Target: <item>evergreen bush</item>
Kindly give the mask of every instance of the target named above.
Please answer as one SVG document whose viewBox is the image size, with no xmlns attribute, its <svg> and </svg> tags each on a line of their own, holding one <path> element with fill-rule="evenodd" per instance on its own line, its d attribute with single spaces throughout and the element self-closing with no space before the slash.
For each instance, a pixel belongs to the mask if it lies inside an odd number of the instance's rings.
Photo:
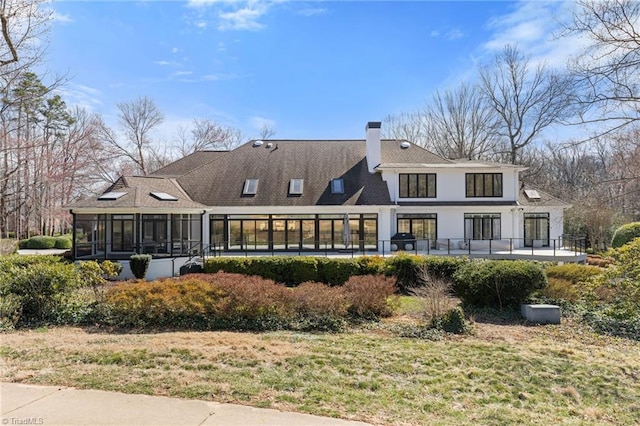
<svg viewBox="0 0 640 426">
<path fill-rule="evenodd" d="M 454 292 L 466 305 L 485 306 L 504 308 L 509 306 L 516 307 L 525 301 L 534 291 L 543 289 L 547 284 L 547 279 L 541 266 L 534 262 L 518 260 L 514 261 L 506 260 L 484 260 L 463 264 L 454 275 Z"/>
<path fill-rule="evenodd" d="M 55 243 L 54 247 L 57 249 L 71 249 L 72 247 L 72 241 L 70 238 L 66 237 L 56 237 L 55 239 Z"/>
<path fill-rule="evenodd" d="M 632 241 L 636 238 L 640 238 L 640 222 L 633 222 L 620 226 L 614 233 L 611 243 L 612 248 L 618 248 Z"/>
<path fill-rule="evenodd" d="M 25 248 L 30 249 L 51 249 L 55 247 L 56 243 L 56 238 L 47 236 L 36 236 L 29 238 L 25 244 Z"/>
<path fill-rule="evenodd" d="M 146 275 L 149 266 L 152 258 L 151 255 L 145 254 L 138 254 L 130 256 L 130 267 L 133 274 L 137 279 L 144 279 Z"/>
</svg>

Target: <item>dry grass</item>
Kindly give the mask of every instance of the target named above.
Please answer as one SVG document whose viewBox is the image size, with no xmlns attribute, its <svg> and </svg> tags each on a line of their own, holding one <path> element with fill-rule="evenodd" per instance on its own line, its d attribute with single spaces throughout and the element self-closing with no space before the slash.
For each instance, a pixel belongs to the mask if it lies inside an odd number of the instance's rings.
<svg viewBox="0 0 640 426">
<path fill-rule="evenodd" d="M 640 343 L 595 335 L 567 321 L 560 326 L 533 327 L 476 323 L 474 336 L 451 337 L 437 342 L 399 338 L 382 327 L 372 330 L 354 330 L 342 334 L 194 332 L 176 332 L 136 334 L 110 334 L 75 328 L 57 328 L 3 333 L 0 349 L 3 381 L 49 384 L 213 400 L 362 420 L 377 424 L 417 425 L 428 424 L 529 424 L 544 423 L 603 424 L 634 424 L 640 416 Z"/>
</svg>

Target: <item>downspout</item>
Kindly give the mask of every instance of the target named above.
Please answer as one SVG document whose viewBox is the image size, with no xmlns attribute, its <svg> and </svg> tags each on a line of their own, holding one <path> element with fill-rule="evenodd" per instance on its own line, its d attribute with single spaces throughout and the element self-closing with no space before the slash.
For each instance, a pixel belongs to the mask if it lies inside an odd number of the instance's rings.
<svg viewBox="0 0 640 426">
<path fill-rule="evenodd" d="M 76 255 L 76 216 L 72 209 L 70 209 L 70 213 L 72 216 L 72 224 L 73 228 L 72 235 L 72 261 L 74 261 L 75 263 Z"/>
</svg>

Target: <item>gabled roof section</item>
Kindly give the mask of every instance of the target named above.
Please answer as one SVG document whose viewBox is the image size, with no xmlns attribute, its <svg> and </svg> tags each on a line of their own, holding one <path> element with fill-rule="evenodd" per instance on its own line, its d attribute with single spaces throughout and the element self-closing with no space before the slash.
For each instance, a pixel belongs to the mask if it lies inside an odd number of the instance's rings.
<svg viewBox="0 0 640 426">
<path fill-rule="evenodd" d="M 130 208 L 149 209 L 162 209 L 166 208 L 179 209 L 204 209 L 203 205 L 192 200 L 180 186 L 175 179 L 155 177 L 122 176 L 102 194 L 117 192 L 126 194 L 116 198 L 112 197 L 100 199 L 101 195 L 81 200 L 67 207 L 71 209 L 86 208 L 126 209 Z"/>
<path fill-rule="evenodd" d="M 430 165 L 437 164 L 448 165 L 453 164 L 453 161 L 444 158 L 418 145 L 406 140 L 388 140 L 381 140 L 382 153 L 382 161 L 381 168 L 390 164 L 400 164 L 404 165 L 419 164 L 425 164 Z"/>
<path fill-rule="evenodd" d="M 534 206 L 555 207 L 570 208 L 572 205 L 550 194 L 540 190 L 532 187 L 528 185 L 522 185 L 520 190 L 519 197 L 518 201 L 520 205 L 525 206 Z M 539 198 L 532 198 L 528 197 L 526 193 L 528 191 L 534 191 L 538 193 Z"/>
<path fill-rule="evenodd" d="M 197 151 L 182 158 L 159 169 L 150 174 L 150 176 L 178 177 L 190 172 L 197 168 L 210 163 L 222 157 L 230 151 Z"/>
<path fill-rule="evenodd" d="M 193 199 L 208 206 L 301 206 L 324 205 L 383 205 L 391 203 L 386 184 L 378 173 L 369 174 L 366 162 L 364 140 L 319 140 L 311 141 L 289 140 L 264 140 L 262 145 L 256 146 L 250 141 L 225 155 L 224 159 L 199 168 L 178 178 L 178 182 Z M 398 141 L 382 141 L 382 158 L 401 155 Z M 259 179 L 260 187 L 253 197 L 242 197 L 243 185 L 247 179 Z M 304 179 L 304 192 L 298 196 L 293 197 L 288 193 L 291 179 Z M 331 193 L 331 179 L 344 178 L 344 193 L 337 194 Z M 423 153 L 427 159 L 432 157 Z"/>
</svg>

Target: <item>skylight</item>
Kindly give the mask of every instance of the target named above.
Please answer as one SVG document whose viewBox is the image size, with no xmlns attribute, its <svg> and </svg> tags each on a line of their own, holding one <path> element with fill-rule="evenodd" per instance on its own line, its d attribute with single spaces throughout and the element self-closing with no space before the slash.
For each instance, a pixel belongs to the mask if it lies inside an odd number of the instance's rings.
<svg viewBox="0 0 640 426">
<path fill-rule="evenodd" d="M 109 201 L 116 200 L 122 197 L 128 193 L 126 192 L 115 192 L 111 191 L 113 192 L 108 192 L 103 194 L 98 197 L 98 200 L 105 201 Z"/>
<path fill-rule="evenodd" d="M 150 192 L 150 195 L 159 200 L 164 201 L 177 201 L 178 199 L 174 196 L 170 194 L 163 192 Z"/>
<path fill-rule="evenodd" d="M 541 197 L 538 191 L 531 189 L 525 189 L 524 191 L 527 198 L 530 199 L 541 199 Z"/>
<path fill-rule="evenodd" d="M 257 192 L 257 190 L 259 179 L 246 179 L 245 182 L 243 190 L 243 195 L 255 195 Z"/>
<path fill-rule="evenodd" d="M 303 193 L 304 179 L 291 179 L 289 187 L 289 193 L 298 195 Z"/>
<path fill-rule="evenodd" d="M 331 179 L 331 193 L 336 194 L 343 194 L 344 192 L 344 182 L 342 178 Z"/>
</svg>

